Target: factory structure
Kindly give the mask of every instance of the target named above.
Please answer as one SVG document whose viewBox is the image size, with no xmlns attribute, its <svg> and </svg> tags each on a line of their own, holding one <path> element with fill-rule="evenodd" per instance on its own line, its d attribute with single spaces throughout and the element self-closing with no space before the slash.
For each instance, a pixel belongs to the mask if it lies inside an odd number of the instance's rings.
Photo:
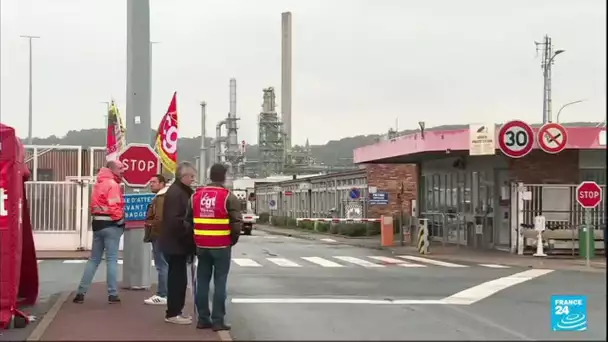
<svg viewBox="0 0 608 342">
<path fill-rule="evenodd" d="M 246 142 L 238 139 L 237 94 L 236 78 L 231 78 L 229 84 L 229 111 L 227 117 L 216 124 L 215 137 L 211 140 L 211 144 L 207 147 L 206 120 L 206 102 L 201 102 L 202 131 L 200 155 L 198 159 L 199 169 L 205 173 L 212 163 L 220 163 L 229 166 L 228 183 L 244 177 L 262 179 L 274 176 L 287 176 L 325 173 L 331 171 L 339 171 L 355 168 L 342 166 L 329 166 L 316 163 L 312 155 L 308 139 L 304 146 L 292 146 L 292 16 L 290 12 L 286 12 L 282 14 L 281 30 L 282 34 L 281 45 L 281 72 L 280 117 L 277 111 L 276 96 L 274 86 L 262 90 L 262 100 L 261 111 L 258 116 L 258 151 L 256 159 L 249 160 L 245 157 L 246 147 Z"/>
</svg>

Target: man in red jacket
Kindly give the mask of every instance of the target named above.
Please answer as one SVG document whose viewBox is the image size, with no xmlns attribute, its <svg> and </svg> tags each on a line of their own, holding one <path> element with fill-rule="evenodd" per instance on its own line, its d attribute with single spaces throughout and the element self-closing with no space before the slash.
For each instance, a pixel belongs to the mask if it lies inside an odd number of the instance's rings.
<svg viewBox="0 0 608 342">
<path fill-rule="evenodd" d="M 90 286 L 105 250 L 106 254 L 108 299 L 109 303 L 120 303 L 117 287 L 118 256 L 120 239 L 124 231 L 124 206 L 125 206 L 122 189 L 120 185 L 124 166 L 118 161 L 108 161 L 105 168 L 101 168 L 97 176 L 97 181 L 93 188 L 90 204 L 90 209 L 92 218 L 93 240 L 91 253 L 75 297 L 73 303 L 83 303 L 85 294 Z"/>
</svg>

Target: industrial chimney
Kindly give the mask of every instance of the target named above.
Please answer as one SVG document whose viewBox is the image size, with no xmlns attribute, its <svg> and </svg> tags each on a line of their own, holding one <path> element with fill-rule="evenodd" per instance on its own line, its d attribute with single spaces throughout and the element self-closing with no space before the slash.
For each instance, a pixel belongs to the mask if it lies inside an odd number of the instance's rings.
<svg viewBox="0 0 608 342">
<path fill-rule="evenodd" d="M 292 25 L 291 12 L 284 12 L 282 15 L 282 33 L 281 56 L 281 118 L 284 125 L 285 141 L 285 149 L 291 149 L 292 127 L 292 115 L 291 111 L 292 107 Z"/>
</svg>

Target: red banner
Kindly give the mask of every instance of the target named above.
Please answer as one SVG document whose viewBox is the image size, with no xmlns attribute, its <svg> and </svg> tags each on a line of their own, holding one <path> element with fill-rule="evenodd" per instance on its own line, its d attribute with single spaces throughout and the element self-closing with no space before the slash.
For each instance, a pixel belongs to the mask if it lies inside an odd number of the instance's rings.
<svg viewBox="0 0 608 342">
<path fill-rule="evenodd" d="M 167 171 L 174 173 L 176 169 L 178 150 L 178 119 L 176 97 L 176 92 L 174 92 L 173 96 L 168 109 L 159 126 L 156 139 L 155 148 L 161 159 L 163 165 Z"/>
</svg>

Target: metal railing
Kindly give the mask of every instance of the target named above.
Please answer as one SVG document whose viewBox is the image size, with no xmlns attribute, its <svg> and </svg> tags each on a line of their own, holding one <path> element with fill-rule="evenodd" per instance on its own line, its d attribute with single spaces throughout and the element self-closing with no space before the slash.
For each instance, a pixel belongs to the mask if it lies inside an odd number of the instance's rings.
<svg viewBox="0 0 608 342">
<path fill-rule="evenodd" d="M 79 220 L 80 209 L 81 189 L 79 184 L 71 182 L 41 181 L 35 182 L 25 182 L 25 189 L 30 211 L 30 217 L 33 230 L 37 232 L 58 232 L 76 231 Z"/>
</svg>

